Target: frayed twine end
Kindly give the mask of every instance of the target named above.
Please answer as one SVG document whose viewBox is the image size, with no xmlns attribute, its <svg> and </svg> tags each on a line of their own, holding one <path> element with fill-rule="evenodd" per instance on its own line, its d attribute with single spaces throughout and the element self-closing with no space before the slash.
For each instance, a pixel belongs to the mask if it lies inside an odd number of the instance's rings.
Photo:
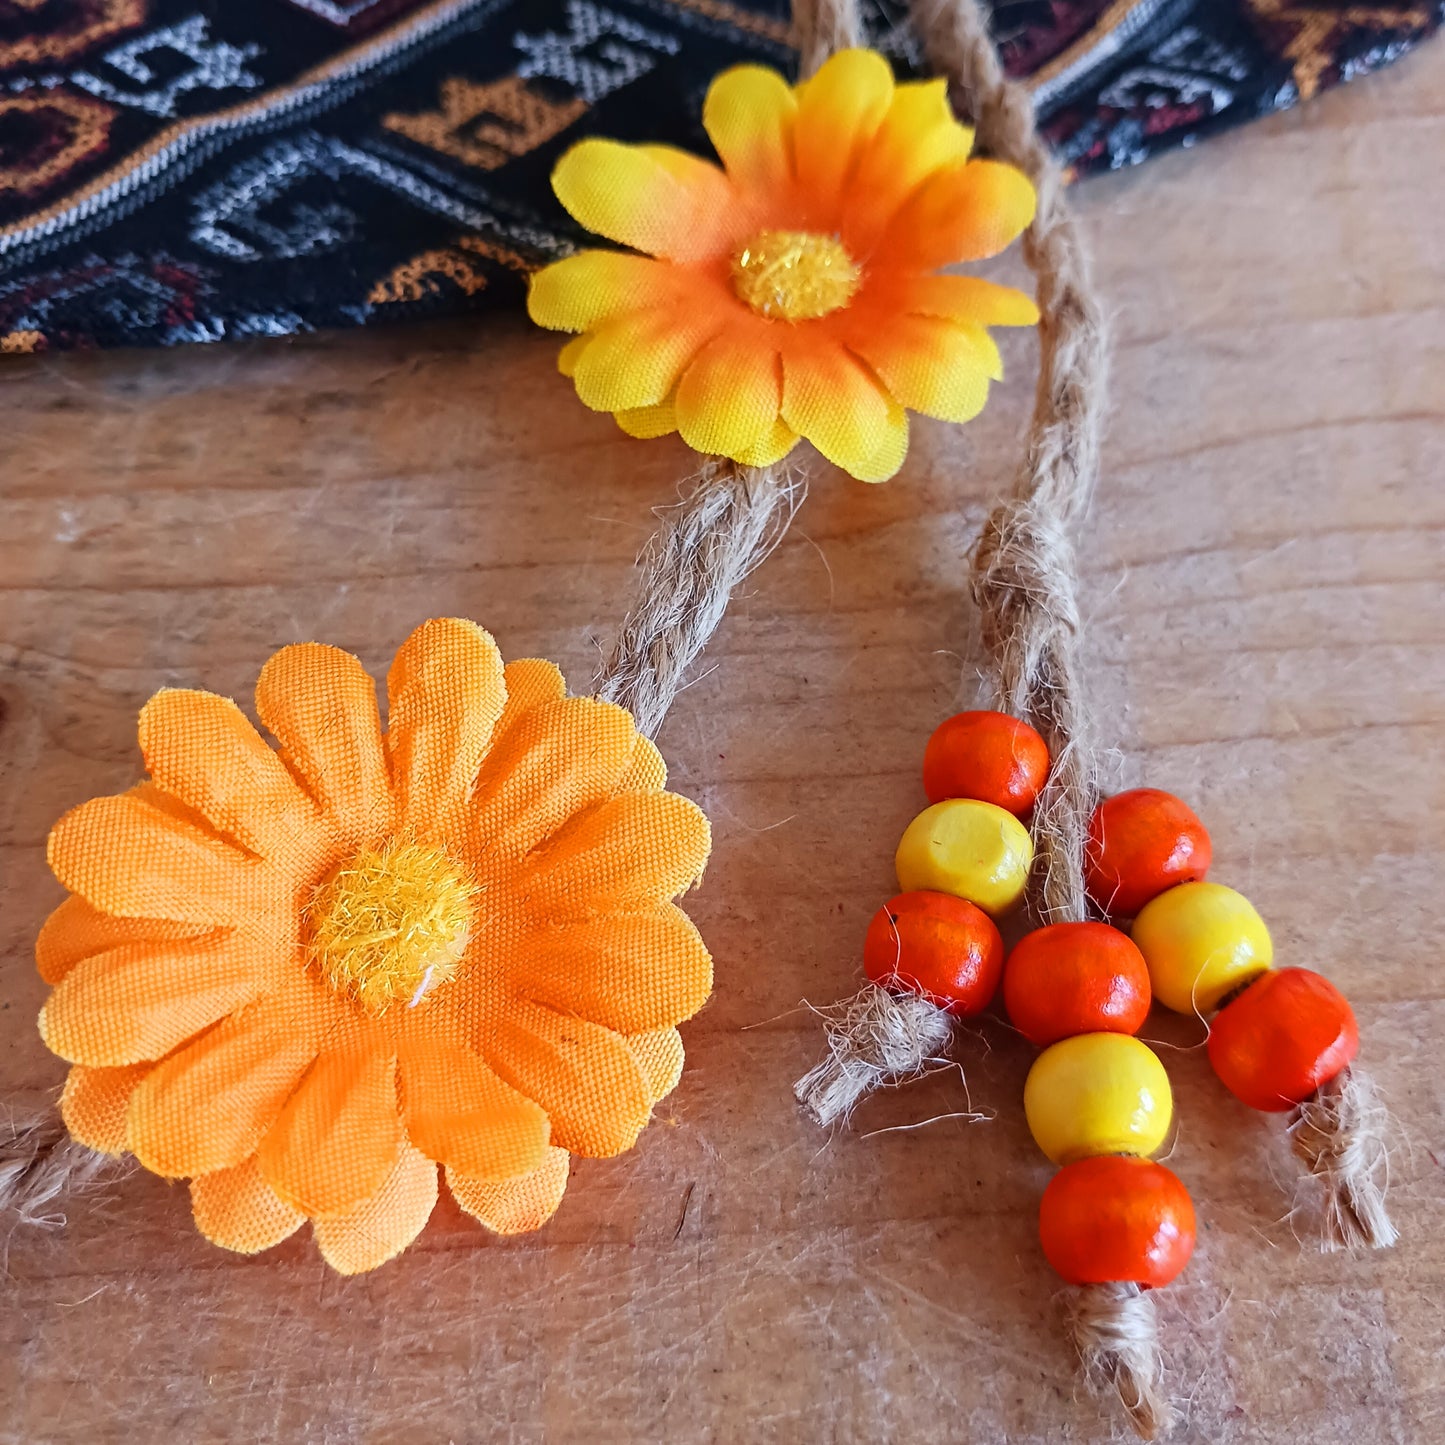
<svg viewBox="0 0 1445 1445">
<path fill-rule="evenodd" d="M 945 1060 L 941 1057 L 952 1036 L 951 1016 L 916 994 L 895 995 L 870 982 L 859 993 L 823 1012 L 829 1056 L 797 1081 L 794 1094 L 816 1122 L 824 1127 L 847 1120 L 864 1096 L 877 1088 L 917 1077 Z"/>
<path fill-rule="evenodd" d="M 1380 1101 L 1371 1077 L 1349 1066 L 1294 1110 L 1288 1127 L 1294 1151 L 1325 1188 L 1321 1244 L 1326 1251 L 1392 1247 L 1400 1237 L 1387 1212 L 1389 1112 Z"/>
<path fill-rule="evenodd" d="M 1116 1394 L 1141 1439 L 1153 1440 L 1170 1429 L 1175 1413 L 1166 1388 L 1166 1376 L 1153 1297 L 1136 1284 L 1119 1282 L 1085 1286 L 1070 1292 L 1068 1326 L 1088 1383 L 1096 1391 Z"/>
<path fill-rule="evenodd" d="M 58 1115 L 50 1115 L 20 1124 L 10 1123 L 0 1144 L 0 1216 L 13 1216 L 18 1223 L 45 1228 L 60 1228 L 67 1220 L 60 1207 L 66 1195 L 73 1195 L 127 1172 L 134 1162 L 101 1153 L 71 1139 Z"/>
</svg>

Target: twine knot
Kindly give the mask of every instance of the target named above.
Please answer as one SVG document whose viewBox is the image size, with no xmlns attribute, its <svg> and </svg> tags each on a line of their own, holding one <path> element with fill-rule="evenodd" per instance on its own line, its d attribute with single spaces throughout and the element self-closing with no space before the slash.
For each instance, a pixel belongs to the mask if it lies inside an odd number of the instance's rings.
<svg viewBox="0 0 1445 1445">
<path fill-rule="evenodd" d="M 882 1086 L 916 1077 L 941 1060 L 952 1034 L 950 1015 L 916 994 L 894 995 L 878 985 L 867 984 L 859 993 L 825 1011 L 828 1056 L 795 1084 L 795 1096 L 823 1127 L 847 1118 L 866 1094 Z"/>
</svg>

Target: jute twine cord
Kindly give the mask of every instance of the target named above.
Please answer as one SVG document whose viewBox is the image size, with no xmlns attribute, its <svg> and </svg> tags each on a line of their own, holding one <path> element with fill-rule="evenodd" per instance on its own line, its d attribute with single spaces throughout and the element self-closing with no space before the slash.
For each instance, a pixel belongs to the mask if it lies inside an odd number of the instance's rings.
<svg viewBox="0 0 1445 1445">
<path fill-rule="evenodd" d="M 1039 923 L 1086 920 L 1090 913 L 1083 873 L 1089 822 L 1098 794 L 1087 698 L 1081 680 L 1073 534 L 1089 507 L 1097 473 L 1107 381 L 1107 335 L 1093 292 L 1087 250 L 1063 198 L 1063 177 L 1037 134 L 1028 92 L 1005 77 L 977 0 L 912 0 L 912 20 L 934 69 L 951 80 L 958 109 L 974 118 L 982 147 L 1028 173 L 1038 192 L 1038 214 L 1023 239 L 1024 257 L 1035 275 L 1040 313 L 1040 374 L 1025 458 L 1012 492 L 987 519 L 973 554 L 971 584 L 1001 706 L 1035 726 L 1048 744 L 1053 766 L 1031 822 L 1036 852 L 1030 908 Z M 1326 1244 L 1392 1244 L 1396 1234 L 1383 1208 L 1385 1157 L 1381 1110 L 1366 1077 L 1351 1069 L 1297 1110 L 1290 1129 L 1296 1151 L 1326 1188 Z M 1088 1379 L 1115 1390 L 1141 1437 L 1152 1438 L 1172 1422 L 1153 1299 L 1135 1285 L 1091 1286 L 1071 1292 L 1070 1328 Z M 797 1095 L 822 1123 L 844 1117 L 867 1088 L 921 1071 L 926 1059 L 899 1051 L 895 1001 L 871 985 L 835 1011 L 828 1030 L 829 1058 L 798 1083 Z M 849 10 L 854 0 L 822 0 Z"/>
<path fill-rule="evenodd" d="M 1064 200 L 1062 175 L 1037 133 L 1028 93 L 1005 78 L 976 0 L 913 0 L 912 18 L 932 67 L 951 81 L 956 108 L 973 118 L 982 148 L 1025 171 L 1038 191 L 1038 213 L 1023 239 L 1024 257 L 1034 274 L 1040 314 L 1040 372 L 1025 458 L 1010 494 L 986 520 L 972 557 L 971 585 L 1001 707 L 1033 724 L 1049 746 L 1052 767 L 1030 823 L 1036 852 L 1028 902 L 1038 922 L 1084 921 L 1090 913 L 1083 872 L 1089 820 L 1098 796 L 1079 655 L 1080 628 L 1072 537 L 1088 508 L 1096 479 L 1107 378 L 1107 337 L 1092 288 L 1087 251 Z M 1135 1285 L 1109 1284 L 1072 1290 L 1068 1324 L 1088 1381 L 1116 1393 L 1140 1436 L 1151 1440 L 1172 1421 L 1153 1298 Z M 858 1078 L 857 1054 L 875 1065 L 875 1081 L 885 1083 L 885 1058 L 875 1018 L 889 1016 L 881 1002 L 865 1007 L 860 999 L 888 995 L 871 984 L 829 1023 L 829 1058 L 797 1085 L 798 1096 L 822 1123 L 839 1116 L 828 1107 L 841 1091 L 830 1076 L 850 1067 Z M 904 1078 L 923 1064 L 894 1055 L 886 1062 L 893 1078 Z M 861 1022 L 862 1036 L 839 1037 Z"/>
<path fill-rule="evenodd" d="M 912 21 L 935 71 L 949 78 L 957 110 L 974 118 L 981 146 L 1027 173 L 1038 192 L 1038 212 L 1023 239 L 1024 256 L 1035 276 L 1040 314 L 1040 373 L 1025 457 L 1011 493 L 988 517 L 973 552 L 971 582 L 999 705 L 1035 726 L 1049 745 L 1052 767 L 1031 822 L 1036 854 L 1029 901 L 1039 922 L 1076 921 L 1088 918 L 1083 856 L 1097 788 L 1080 667 L 1073 534 L 1088 507 L 1096 476 L 1107 379 L 1107 338 L 1091 284 L 1087 251 L 1063 198 L 1062 174 L 1035 130 L 1030 96 L 1004 76 L 982 15 L 974 0 L 916 0 Z M 856 997 L 826 1012 L 828 1057 L 796 1085 L 797 1098 L 822 1126 L 842 1121 L 870 1089 L 912 1078 L 924 1069 L 927 1057 L 902 1055 L 894 1045 L 905 1026 L 891 994 L 870 984 Z M 821 30 L 847 32 L 856 22 L 855 0 L 809 0 L 810 5 L 854 16 L 854 20 L 816 21 Z"/>
<path fill-rule="evenodd" d="M 1036 131 L 1029 93 L 1005 77 L 976 0 L 914 0 L 912 18 L 933 67 L 952 81 L 958 107 L 973 117 L 983 147 L 1027 173 L 1038 191 L 1038 213 L 1022 240 L 1024 256 L 1035 276 L 1040 316 L 1040 371 L 1026 454 L 1011 493 L 988 517 L 973 552 L 971 585 L 979 610 L 982 640 L 995 672 L 1000 706 L 1034 725 L 1048 744 L 1053 765 L 1030 826 L 1036 852 L 1030 903 L 1039 922 L 1084 921 L 1090 914 L 1083 873 L 1088 824 L 1098 796 L 1087 697 L 1081 678 L 1073 537 L 1088 508 L 1097 478 L 1108 369 L 1106 327 L 1093 291 L 1087 247 L 1065 201 L 1062 174 Z"/>
<path fill-rule="evenodd" d="M 1288 1128 L 1294 1152 L 1326 1187 L 1322 1242 L 1327 1249 L 1388 1248 L 1400 1237 L 1385 1207 L 1390 1119 L 1369 1075 L 1349 1066 L 1293 1111 Z"/>
<path fill-rule="evenodd" d="M 792 0 L 792 37 L 799 54 L 799 71 L 802 76 L 809 76 L 836 51 L 866 44 L 865 29 L 855 0 Z"/>
<path fill-rule="evenodd" d="M 951 78 L 986 147 L 1028 173 L 1039 191 L 1039 213 L 1023 240 L 1024 256 L 1035 273 L 1040 310 L 1041 369 L 1026 461 L 1011 497 L 988 518 L 973 557 L 973 591 L 979 605 L 983 640 L 996 666 L 1002 705 L 1035 725 L 1048 744 L 1054 765 L 1031 824 L 1037 852 L 1031 902 L 1041 923 L 1088 918 L 1083 869 L 1088 824 L 1097 796 L 1087 700 L 1079 681 L 1079 627 L 1071 536 L 1088 507 L 1097 473 L 1106 381 L 1106 335 L 1091 287 L 1087 252 L 1065 206 L 1061 174 L 1036 134 L 1028 93 L 1005 78 L 976 0 L 912 0 L 912 18 L 935 69 Z M 1391 1246 L 1399 1238 L 1385 1208 L 1389 1119 L 1367 1074 L 1352 1067 L 1299 1107 L 1290 1126 L 1295 1152 L 1325 1189 L 1321 1242 L 1326 1249 Z"/>
<path fill-rule="evenodd" d="M 12 1222 L 36 1226 L 59 1225 L 65 1221 L 58 1207 L 65 1198 L 83 1192 L 86 1188 L 128 1171 L 129 1163 L 98 1153 L 70 1139 L 58 1114 L 53 1112 L 19 1125 L 12 1122 L 0 1147 L 0 1211 L 10 1215 Z"/>
<path fill-rule="evenodd" d="M 848 1118 L 863 1096 L 877 1088 L 917 1077 L 942 1061 L 953 1034 L 951 1016 L 915 994 L 895 994 L 871 984 L 848 999 L 824 1011 L 828 1056 L 796 1082 L 795 1095 L 817 1122 L 825 1126 Z"/>
<path fill-rule="evenodd" d="M 1037 852 L 1033 904 L 1041 923 L 1088 918 L 1083 869 L 1088 823 L 1097 795 L 1087 702 L 1079 682 L 1078 623 L 1071 536 L 1089 505 L 1097 470 L 1106 381 L 1106 336 L 1090 283 L 1088 255 L 1064 204 L 1062 178 L 1035 131 L 1028 94 L 1005 78 L 976 0 L 914 0 L 911 13 L 933 67 L 953 80 L 988 149 L 1029 173 L 1039 191 L 1039 215 L 1023 239 L 1024 255 L 1036 275 L 1041 317 L 1041 369 L 1028 455 L 1012 496 L 989 517 L 974 554 L 973 589 L 980 609 L 983 640 L 996 665 L 1002 704 L 1042 732 L 1055 762 L 1031 823 Z M 1393 1246 L 1399 1236 L 1385 1209 L 1389 1120 L 1368 1075 L 1352 1067 L 1299 1107 L 1290 1126 L 1295 1152 L 1325 1189 L 1321 1242 L 1326 1249 Z"/>
<path fill-rule="evenodd" d="M 1117 1282 L 1069 1290 L 1066 1300 L 1069 1333 L 1078 1352 L 1084 1379 L 1097 1392 L 1116 1392 L 1139 1436 L 1149 1441 L 1170 1427 L 1174 1415 L 1166 1394 L 1166 1376 L 1152 1294 L 1133 1283 Z"/>
<path fill-rule="evenodd" d="M 1005 79 L 979 7 L 971 0 L 918 0 L 912 10 L 914 24 L 935 70 L 949 78 L 958 110 L 974 119 L 982 146 L 1028 173 L 1038 192 L 1038 213 L 1023 239 L 1024 255 L 1035 275 L 1040 313 L 1040 374 L 1025 458 L 1011 493 L 989 516 L 973 552 L 971 583 L 1000 706 L 1032 723 L 1046 739 L 1054 764 L 1031 823 L 1036 851 L 1030 898 L 1039 921 L 1082 920 L 1088 916 L 1083 853 L 1097 791 L 1078 656 L 1079 627 L 1072 535 L 1089 504 L 1097 468 L 1107 374 L 1107 345 L 1103 321 L 1093 297 L 1087 253 L 1063 199 L 1061 174 L 1035 131 L 1028 93 Z M 849 1051 L 830 1028 L 829 1049 L 835 1058 Z M 798 1094 L 826 1124 L 814 1095 Z M 851 10 L 854 0 L 823 0 L 823 4 Z"/>
<path fill-rule="evenodd" d="M 616 644 L 596 680 L 596 695 L 630 710 L 643 734 L 653 737 L 687 678 L 692 665 L 719 626 L 733 591 L 782 539 L 807 489 L 803 472 L 783 464 L 757 469 L 722 460 L 709 460 L 680 505 L 661 513 L 661 525 L 644 550 L 639 598 L 623 622 Z"/>
</svg>

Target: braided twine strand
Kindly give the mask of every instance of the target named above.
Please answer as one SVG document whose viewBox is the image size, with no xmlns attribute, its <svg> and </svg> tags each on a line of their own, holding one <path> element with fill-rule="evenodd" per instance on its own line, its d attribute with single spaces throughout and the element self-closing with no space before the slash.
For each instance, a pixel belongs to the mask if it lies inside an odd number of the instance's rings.
<svg viewBox="0 0 1445 1445">
<path fill-rule="evenodd" d="M 1062 176 L 1036 132 L 1029 95 L 1005 78 L 976 0 L 913 0 L 912 19 L 934 69 L 951 80 L 956 108 L 974 118 L 982 145 L 1027 173 L 1038 191 L 1038 212 L 1023 241 L 1025 258 L 1035 276 L 1040 313 L 1040 375 L 1025 459 L 1010 495 L 988 517 L 973 553 L 971 583 L 1001 706 L 1035 726 L 1048 744 L 1053 766 L 1034 813 L 1035 866 L 1030 889 L 1030 909 L 1040 922 L 1085 920 L 1089 913 L 1083 872 L 1088 823 L 1098 794 L 1079 656 L 1080 629 L 1072 536 L 1088 509 L 1096 477 L 1107 380 L 1107 337 L 1093 292 L 1086 248 L 1064 201 Z M 1141 1437 L 1154 1438 L 1172 1419 L 1153 1298 L 1132 1284 L 1115 1284 L 1077 1289 L 1071 1296 L 1070 1329 L 1088 1379 L 1115 1392 Z M 823 1093 L 850 1058 L 850 1041 L 838 1037 L 859 1019 L 871 1022 L 879 1010 L 860 1007 L 867 988 L 829 1026 L 829 1057 L 799 1083 L 797 1093 L 820 1120 L 839 1090 Z M 851 1044 L 881 1066 L 874 1030 Z M 894 1056 L 894 1077 L 905 1077 L 925 1063 Z M 855 0 L 824 0 L 849 9 Z"/>
<path fill-rule="evenodd" d="M 976 0 L 914 0 L 912 15 L 934 67 L 954 79 L 990 150 L 1026 170 L 1039 189 L 1039 214 L 1024 239 L 1025 256 L 1036 275 L 1041 313 L 1041 371 L 1028 455 L 1013 494 L 988 519 L 974 556 L 973 588 L 980 608 L 985 645 L 996 662 L 1005 707 L 1033 723 L 1045 737 L 1055 764 L 1032 824 L 1041 864 L 1035 876 L 1035 912 L 1045 922 L 1087 918 L 1082 859 L 1097 788 L 1089 746 L 1089 717 L 1079 677 L 1077 608 L 1070 536 L 1087 508 L 1093 490 L 1105 400 L 1106 337 L 1090 283 L 1087 253 L 1062 197 L 1062 178 L 1034 129 L 1028 95 L 1004 77 Z M 1368 1074 L 1352 1066 L 1295 1110 L 1289 1127 L 1294 1150 L 1323 1189 L 1321 1244 L 1327 1249 L 1392 1246 L 1399 1237 L 1386 1209 L 1389 1117 Z"/>
</svg>

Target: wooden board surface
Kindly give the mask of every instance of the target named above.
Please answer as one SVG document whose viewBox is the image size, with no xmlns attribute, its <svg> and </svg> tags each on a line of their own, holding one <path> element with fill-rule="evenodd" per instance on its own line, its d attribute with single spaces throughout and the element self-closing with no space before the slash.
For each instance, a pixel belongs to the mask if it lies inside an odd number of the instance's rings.
<svg viewBox="0 0 1445 1445">
<path fill-rule="evenodd" d="M 742 595 L 661 736 L 676 784 L 714 817 L 716 857 L 692 907 L 718 958 L 716 999 L 686 1031 L 690 1071 L 632 1155 L 576 1165 L 563 1210 L 539 1236 L 497 1242 L 446 1205 L 402 1260 L 354 1281 L 330 1275 L 302 1235 L 256 1260 L 223 1255 L 193 1232 L 184 1190 L 141 1174 L 65 1207 L 65 1227 L 6 1233 L 0 1331 L 0 1441 L 614 1442 L 1082 1441 L 1109 1438 L 1115 1416 L 1077 1393 L 1033 1219 L 1049 1170 L 1028 1141 L 1019 1102 L 1030 1051 L 996 1022 L 961 1043 L 969 1090 L 950 1072 L 868 1104 L 851 1131 L 826 1140 L 799 1116 L 789 1090 L 821 1045 L 807 1009 L 853 989 L 865 921 L 891 889 L 890 852 L 921 798 L 916 774 L 924 738 L 969 690 L 963 552 L 1014 464 L 1031 391 L 1032 341 L 1010 345 L 1011 380 L 967 430 L 921 423 L 905 473 L 874 489 L 821 469 L 790 538 Z M 1295 1172 L 1279 1126 L 1223 1096 L 1190 1029 L 1155 1017 L 1145 1035 L 1167 1043 L 1180 1127 L 1169 1161 L 1193 1190 L 1204 1226 L 1191 1270 L 1163 1299 L 1168 1345 L 1187 1416 L 1179 1440 L 1370 1445 L 1445 1439 L 1440 880 L 1445 867 L 1445 112 L 1445 45 L 1381 75 L 1230 137 L 1080 190 L 1118 340 L 1105 481 L 1081 549 L 1092 684 L 1115 779 L 1168 787 L 1193 800 L 1214 829 L 1217 877 L 1246 891 L 1270 920 L 1282 958 L 1328 972 L 1354 999 L 1368 1063 L 1399 1121 L 1391 1191 L 1402 1247 L 1361 1261 L 1304 1251 L 1313 1195 L 1290 1217 Z M 0 370 L 5 443 L 0 561 L 0 1091 L 19 1116 L 47 1105 L 63 1073 L 37 1040 L 31 940 L 59 892 L 44 868 L 43 838 L 61 810 L 136 776 L 135 710 L 158 685 L 184 683 L 247 698 L 262 660 L 283 642 L 316 637 L 354 649 L 375 670 L 422 617 L 469 614 L 494 631 L 506 654 L 553 656 L 583 689 L 630 596 L 633 557 L 689 460 L 674 442 L 635 443 L 577 406 L 553 371 L 554 342 L 510 320 L 170 352 L 11 361 Z"/>
</svg>

